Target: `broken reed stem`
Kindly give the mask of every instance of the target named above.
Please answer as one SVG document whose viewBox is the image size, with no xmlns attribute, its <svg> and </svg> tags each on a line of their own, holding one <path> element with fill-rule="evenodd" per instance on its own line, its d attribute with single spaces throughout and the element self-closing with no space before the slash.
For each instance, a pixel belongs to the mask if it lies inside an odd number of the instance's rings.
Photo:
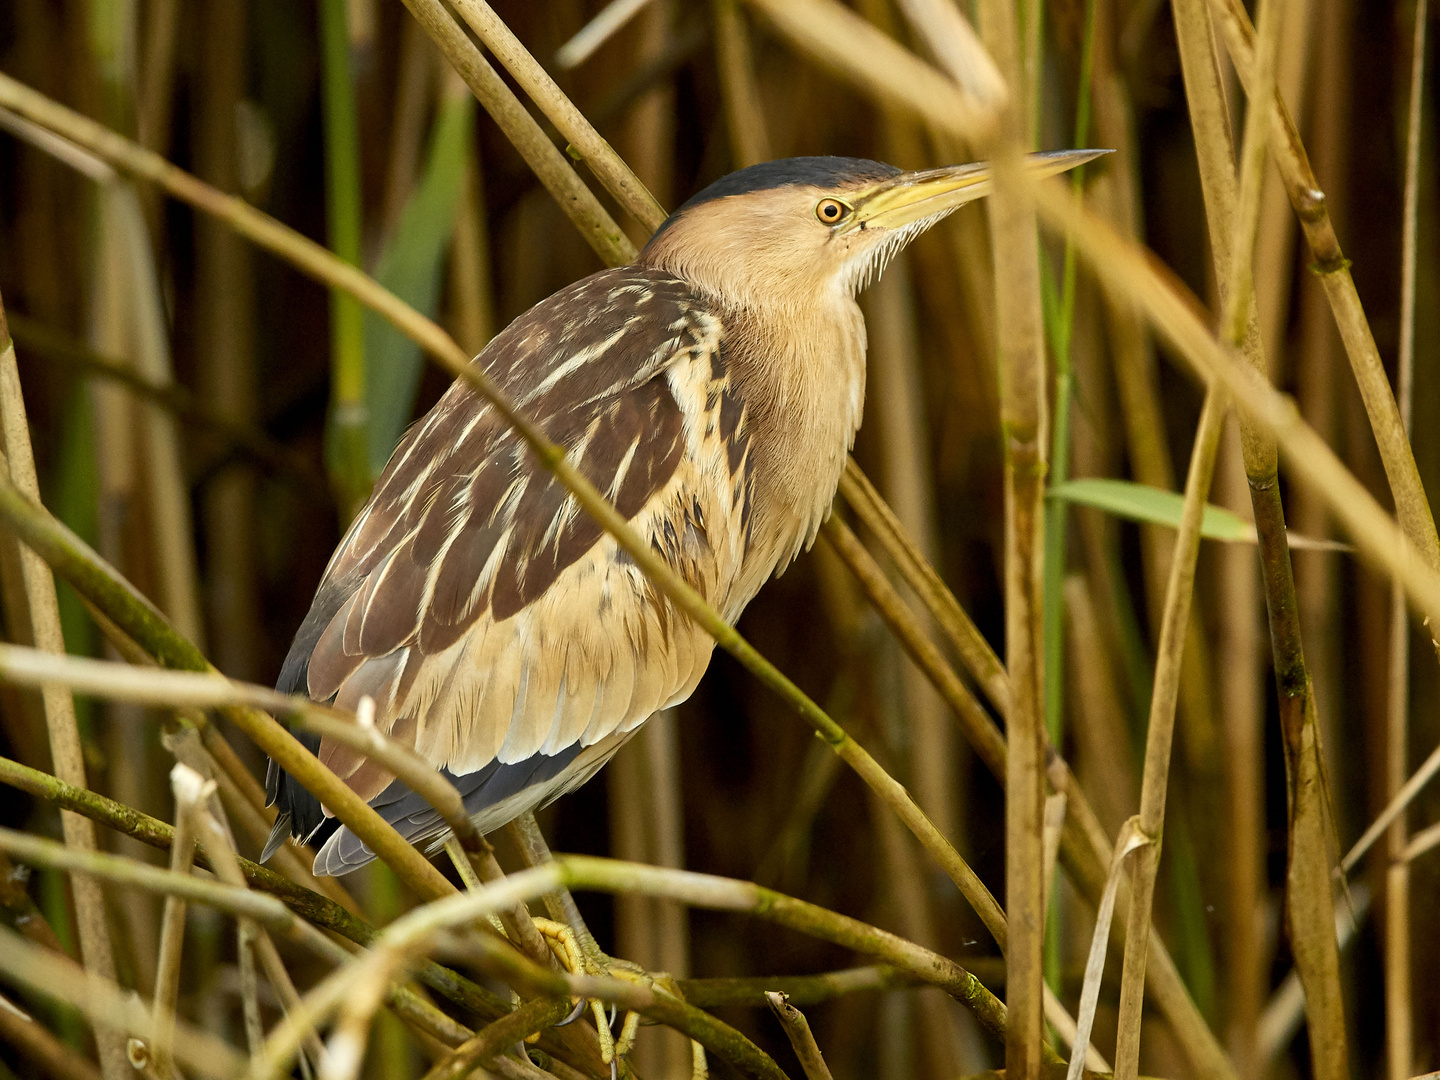
<svg viewBox="0 0 1440 1080">
<path fill-rule="evenodd" d="M 154 1002 L 154 1036 L 150 1049 L 151 1062 L 158 1080 L 169 1080 L 173 1069 L 170 1050 L 180 988 L 181 962 L 187 907 L 185 899 L 167 893 L 163 910 Z M 194 858 L 196 838 L 192 813 L 193 804 L 204 797 L 204 792 L 187 778 L 194 772 L 177 764 L 171 773 L 175 804 L 175 832 L 171 849 L 170 872 L 188 878 Z"/>
<path fill-rule="evenodd" d="M 769 991 L 765 995 L 771 1011 L 779 1022 L 797 1057 L 808 1080 L 834 1080 L 825 1062 L 804 1014 L 790 1002 L 783 992 Z"/>
<path fill-rule="evenodd" d="M 0 299 L 0 435 L 3 439 L 4 461 L 0 463 L 0 473 L 6 485 L 32 499 L 39 499 L 39 486 L 14 347 Z M 59 656 L 65 653 L 55 582 L 48 565 L 34 550 L 21 546 L 19 553 L 21 577 L 31 624 L 25 629 L 36 648 Z M 42 704 L 53 765 L 57 776 L 83 787 L 85 781 L 85 768 L 72 696 L 55 686 L 42 692 Z M 115 963 L 102 893 L 90 882 L 77 883 L 73 895 L 81 955 L 87 971 L 101 978 L 114 979 Z M 126 1080 L 130 1068 L 123 1043 L 112 1031 L 95 1031 L 101 1068 L 106 1080 Z M 90 821 L 73 814 L 60 815 L 66 844 L 82 852 L 95 850 L 95 831 Z"/>
<path fill-rule="evenodd" d="M 487 401 L 579 503 L 620 545 L 661 592 L 764 684 L 783 698 L 901 819 L 930 854 L 956 883 L 967 873 L 962 859 L 901 785 L 825 711 L 743 638 L 699 593 L 688 585 L 534 423 L 520 413 L 442 328 L 357 269 L 336 259 L 332 253 L 236 198 L 224 194 L 124 138 L 6 76 L 0 75 L 0 103 L 96 154 L 120 170 L 159 183 L 168 193 L 215 217 L 323 283 L 343 289 L 384 317 Z M 268 717 L 251 710 L 237 709 L 232 717 L 266 752 L 310 790 L 386 862 L 426 896 L 446 895 L 454 888 L 363 801 Z M 119 576 L 92 554 L 76 560 L 74 545 L 85 546 L 71 536 L 69 545 L 51 546 L 46 557 L 82 594 L 91 595 L 54 560 L 73 568 L 82 565 L 85 581 L 100 587 L 101 596 L 89 596 L 103 610 L 118 597 L 114 585 Z M 0 514 L 30 543 L 42 509 L 0 491 Z M 186 642 L 186 663 L 166 665 L 206 671 L 205 660 Z M 139 599 L 127 585 L 124 598 L 127 608 Z M 143 620 L 151 625 L 159 618 L 147 608 Z"/>
<path fill-rule="evenodd" d="M 1190 616 L 1203 513 L 1207 501 L 1228 403 L 1225 390 L 1213 386 L 1207 393 L 1193 445 L 1163 611 L 1148 724 L 1138 826 L 1145 843 L 1130 864 L 1131 899 L 1126 925 L 1115 1068 L 1116 1080 L 1135 1080 L 1138 1070 L 1141 1019 L 1151 911 L 1161 849 L 1169 771 L 1183 652 Z"/>
<path fill-rule="evenodd" d="M 1389 1080 L 1405 1080 L 1411 1075 L 1414 1052 L 1411 966 L 1410 873 L 1407 851 L 1407 824 L 1405 814 L 1399 814 L 1386 834 L 1389 865 L 1386 872 L 1384 934 L 1384 1010 L 1386 1033 L 1386 1064 Z M 1417 0 L 1414 17 L 1402 232 L 1400 337 L 1397 376 L 1400 419 L 1408 440 L 1411 431 L 1413 402 L 1419 170 L 1420 164 L 1428 0 Z M 1409 619 L 1403 590 L 1397 581 L 1391 589 L 1386 758 L 1386 788 L 1392 799 L 1405 787 L 1407 766 L 1409 693 Z"/>
</svg>

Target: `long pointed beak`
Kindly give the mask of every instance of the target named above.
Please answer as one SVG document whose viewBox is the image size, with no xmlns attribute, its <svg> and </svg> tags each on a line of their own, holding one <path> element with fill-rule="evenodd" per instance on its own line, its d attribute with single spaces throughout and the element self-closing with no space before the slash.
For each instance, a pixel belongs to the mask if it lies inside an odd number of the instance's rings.
<svg viewBox="0 0 1440 1080">
<path fill-rule="evenodd" d="M 905 173 L 851 196 L 855 212 L 842 229 L 847 232 L 877 227 L 893 230 L 923 220 L 943 215 L 990 193 L 992 174 L 988 161 Z M 1112 151 L 1105 150 L 1071 150 L 1026 155 L 1026 167 L 1032 174 L 1043 177 L 1060 174 Z"/>
</svg>

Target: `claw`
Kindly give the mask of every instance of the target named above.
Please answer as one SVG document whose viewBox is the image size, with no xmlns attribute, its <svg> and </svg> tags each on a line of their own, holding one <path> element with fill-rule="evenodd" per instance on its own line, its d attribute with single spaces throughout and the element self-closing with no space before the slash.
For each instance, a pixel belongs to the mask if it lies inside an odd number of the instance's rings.
<svg viewBox="0 0 1440 1080">
<path fill-rule="evenodd" d="M 618 1080 L 618 1057 L 612 1057 L 610 1064 L 610 1068 L 611 1080 Z"/>
<path fill-rule="evenodd" d="M 588 1002 L 587 998 L 580 998 L 576 1003 L 572 1010 L 565 1019 L 553 1025 L 555 1028 L 567 1026 L 572 1023 L 581 1016 Z"/>
<path fill-rule="evenodd" d="M 608 1026 L 613 1029 L 617 1013 L 617 1006 L 613 1002 L 609 1007 L 607 1016 L 608 1022 Z"/>
</svg>

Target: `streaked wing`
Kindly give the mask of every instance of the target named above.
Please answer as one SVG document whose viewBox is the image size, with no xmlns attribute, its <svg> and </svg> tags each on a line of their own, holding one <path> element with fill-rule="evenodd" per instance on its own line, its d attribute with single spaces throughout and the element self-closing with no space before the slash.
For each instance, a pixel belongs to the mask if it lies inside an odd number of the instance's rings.
<svg viewBox="0 0 1440 1080">
<path fill-rule="evenodd" d="M 334 556 L 282 671 L 279 685 L 352 710 L 365 695 L 375 700 L 379 727 L 459 778 L 489 774 L 469 783 L 472 795 L 509 793 L 518 774 L 540 775 L 558 792 L 587 766 L 592 773 L 649 714 L 688 695 L 709 660 L 711 640 L 669 605 L 489 407 L 459 382 L 405 437 Z M 570 461 L 704 594 L 724 606 L 747 540 L 750 482 L 744 409 L 725 377 L 722 322 L 682 283 L 654 271 L 633 267 L 599 273 L 557 294 L 514 321 L 477 359 L 498 385 L 566 451 Z M 399 824 L 416 817 L 387 772 L 357 752 L 325 741 L 317 748 L 322 761 Z M 322 822 L 319 803 L 272 766 L 266 785 L 301 837 Z"/>
</svg>

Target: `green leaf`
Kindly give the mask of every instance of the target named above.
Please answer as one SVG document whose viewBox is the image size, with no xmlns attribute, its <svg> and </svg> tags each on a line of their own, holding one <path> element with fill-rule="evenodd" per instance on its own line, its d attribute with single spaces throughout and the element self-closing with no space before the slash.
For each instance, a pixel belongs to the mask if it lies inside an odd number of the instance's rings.
<svg viewBox="0 0 1440 1080">
<path fill-rule="evenodd" d="M 1070 481 L 1050 487 L 1048 497 L 1096 508 L 1129 520 L 1179 528 L 1184 500 L 1180 494 L 1129 481 L 1115 479 L 1093 478 Z M 1232 542 L 1255 542 L 1255 533 L 1252 525 L 1228 510 L 1207 503 L 1202 520 L 1201 533 L 1204 538 Z"/>
<path fill-rule="evenodd" d="M 423 175 L 406 204 L 395 231 L 382 249 L 375 275 L 380 283 L 427 316 L 434 317 L 438 307 L 444 257 L 449 245 L 473 139 L 473 98 L 467 94 L 442 103 L 432 130 Z M 393 451 L 412 416 L 423 364 L 420 348 L 374 312 L 366 310 L 365 321 L 366 393 L 369 418 L 368 455 L 372 474 L 378 474 Z"/>
</svg>

